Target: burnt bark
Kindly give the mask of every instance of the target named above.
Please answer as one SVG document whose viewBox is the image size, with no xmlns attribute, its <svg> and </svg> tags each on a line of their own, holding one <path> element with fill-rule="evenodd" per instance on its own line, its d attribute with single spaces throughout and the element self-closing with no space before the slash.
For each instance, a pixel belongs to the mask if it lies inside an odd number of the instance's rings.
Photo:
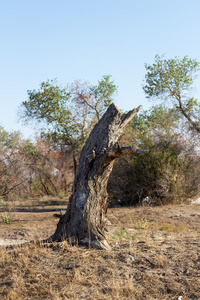
<svg viewBox="0 0 200 300">
<path fill-rule="evenodd" d="M 118 144 L 118 140 L 122 133 L 125 126 L 137 113 L 140 107 L 137 108 L 130 111 L 126 114 L 122 114 L 114 104 L 111 104 L 99 122 L 96 124 L 87 140 L 81 154 L 73 186 L 72 193 L 70 197 L 68 207 L 66 212 L 60 219 L 58 223 L 57 228 L 52 238 L 53 241 L 61 241 L 66 238 L 71 243 L 78 243 L 88 245 L 102 249 L 107 249 L 110 247 L 106 239 L 104 230 L 105 226 L 104 217 L 106 213 L 107 205 L 107 182 L 113 167 L 114 160 L 118 157 L 129 154 L 138 154 L 147 152 L 146 150 L 142 150 L 132 146 L 124 147 L 120 148 Z"/>
</svg>

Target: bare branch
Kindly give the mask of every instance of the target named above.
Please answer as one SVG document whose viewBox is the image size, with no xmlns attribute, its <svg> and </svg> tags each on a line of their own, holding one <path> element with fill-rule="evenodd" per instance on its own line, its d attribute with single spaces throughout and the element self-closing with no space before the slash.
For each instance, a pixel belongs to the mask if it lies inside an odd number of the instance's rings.
<svg viewBox="0 0 200 300">
<path fill-rule="evenodd" d="M 123 115 L 122 118 L 123 127 L 124 125 L 125 127 L 127 123 L 139 112 L 141 105 L 139 106 L 138 107 L 134 109 L 129 111 L 128 113 Z"/>
<path fill-rule="evenodd" d="M 127 147 L 123 147 L 119 148 L 121 147 L 115 148 L 117 147 L 112 147 L 107 153 L 109 157 L 117 158 L 125 155 L 136 155 L 146 153 L 148 153 L 148 150 L 140 149 L 135 146 L 125 146 Z"/>
</svg>

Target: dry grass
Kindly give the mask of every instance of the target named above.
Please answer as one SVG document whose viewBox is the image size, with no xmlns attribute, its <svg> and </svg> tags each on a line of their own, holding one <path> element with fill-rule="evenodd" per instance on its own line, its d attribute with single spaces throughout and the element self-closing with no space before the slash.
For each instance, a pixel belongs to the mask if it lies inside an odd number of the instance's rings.
<svg viewBox="0 0 200 300">
<path fill-rule="evenodd" d="M 16 300 L 21 299 L 51 299 L 55 300 L 66 299 L 146 299 L 150 300 L 157 299 L 177 299 L 182 295 L 182 300 L 191 299 L 200 299 L 200 235 L 198 228 L 200 229 L 200 219 L 199 206 L 176 206 L 178 207 L 150 208 L 122 208 L 109 210 L 108 217 L 112 224 L 108 226 L 108 238 L 112 245 L 112 251 L 102 251 L 69 245 L 65 242 L 59 245 L 55 244 L 52 248 L 31 244 L 22 248 L 18 247 L 10 250 L 1 247 L 0 252 L 0 299 Z M 27 228 L 24 224 L 24 230 L 34 230 L 30 225 L 27 218 Z M 139 228 L 143 219 L 148 220 L 144 228 Z M 160 228 L 166 226 L 168 230 L 159 230 Z M 33 216 L 33 227 L 37 225 Z M 178 223 L 180 230 L 175 230 Z M 1 223 L 5 230 L 6 226 Z"/>
</svg>

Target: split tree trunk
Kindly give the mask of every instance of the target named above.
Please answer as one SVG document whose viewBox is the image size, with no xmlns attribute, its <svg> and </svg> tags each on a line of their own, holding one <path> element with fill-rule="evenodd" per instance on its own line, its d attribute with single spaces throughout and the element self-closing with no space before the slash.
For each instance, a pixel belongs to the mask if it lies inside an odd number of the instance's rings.
<svg viewBox="0 0 200 300">
<path fill-rule="evenodd" d="M 106 249 L 111 248 L 106 240 L 104 229 L 105 225 L 104 218 L 107 207 L 107 182 L 113 167 L 114 160 L 123 155 L 144 153 L 148 151 L 137 149 L 132 146 L 124 147 L 120 148 L 117 142 L 122 133 L 125 126 L 137 113 L 140 107 L 137 108 L 130 111 L 126 114 L 122 114 L 114 104 L 111 104 L 99 122 L 95 126 L 86 142 L 81 154 L 73 186 L 73 190 L 69 200 L 69 204 L 66 212 L 61 218 L 57 226 L 57 228 L 52 238 L 53 241 L 60 241 L 66 238 L 71 244 L 76 242 L 102 249 Z"/>
</svg>

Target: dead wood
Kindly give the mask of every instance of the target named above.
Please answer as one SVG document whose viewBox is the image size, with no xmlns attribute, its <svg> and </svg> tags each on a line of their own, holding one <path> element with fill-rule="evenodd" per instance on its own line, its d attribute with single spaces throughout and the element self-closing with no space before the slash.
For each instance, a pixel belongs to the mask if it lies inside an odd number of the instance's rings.
<svg viewBox="0 0 200 300">
<path fill-rule="evenodd" d="M 138 112 L 140 107 L 132 110 L 126 114 L 122 114 L 118 108 L 113 104 L 111 104 L 101 119 L 95 126 L 90 134 L 82 151 L 73 186 L 72 193 L 69 200 L 69 204 L 66 213 L 60 219 L 58 223 L 57 228 L 53 236 L 51 237 L 53 241 L 61 241 L 66 238 L 70 243 L 77 243 L 87 245 L 101 249 L 109 249 L 110 247 L 106 239 L 104 230 L 105 226 L 104 218 L 107 208 L 107 182 L 113 167 L 114 160 L 119 157 L 125 155 L 136 155 L 148 152 L 137 148 L 136 146 L 120 147 L 118 141 L 126 125 Z"/>
</svg>

